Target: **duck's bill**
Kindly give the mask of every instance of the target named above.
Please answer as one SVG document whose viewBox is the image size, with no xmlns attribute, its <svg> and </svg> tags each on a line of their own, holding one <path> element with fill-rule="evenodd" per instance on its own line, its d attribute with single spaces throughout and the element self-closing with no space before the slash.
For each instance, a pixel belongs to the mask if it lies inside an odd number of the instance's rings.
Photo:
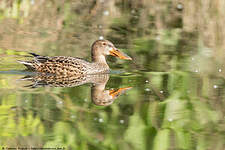
<svg viewBox="0 0 225 150">
<path fill-rule="evenodd" d="M 119 57 L 121 59 L 131 60 L 133 59 L 124 53 L 117 49 L 113 49 L 110 51 L 110 55 L 117 57 Z"/>
</svg>

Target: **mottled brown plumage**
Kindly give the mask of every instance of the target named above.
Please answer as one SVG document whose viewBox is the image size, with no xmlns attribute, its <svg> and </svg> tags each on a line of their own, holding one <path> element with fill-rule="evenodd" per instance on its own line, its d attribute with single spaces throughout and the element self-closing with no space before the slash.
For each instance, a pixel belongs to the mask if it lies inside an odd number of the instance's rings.
<svg viewBox="0 0 225 150">
<path fill-rule="evenodd" d="M 109 67 L 106 61 L 105 57 L 106 55 L 110 55 L 118 57 L 122 59 L 132 60 L 131 58 L 117 49 L 110 41 L 106 40 L 98 40 L 93 43 L 91 50 L 92 58 L 92 62 L 89 62 L 84 60 L 80 58 L 63 56 L 47 57 L 49 56 L 41 56 L 33 53 L 29 53 L 34 56 L 34 59 L 30 61 L 18 61 L 23 64 L 29 69 L 35 71 L 59 75 L 65 75 L 69 76 L 78 75 L 90 74 L 107 73 L 109 72 Z"/>
</svg>

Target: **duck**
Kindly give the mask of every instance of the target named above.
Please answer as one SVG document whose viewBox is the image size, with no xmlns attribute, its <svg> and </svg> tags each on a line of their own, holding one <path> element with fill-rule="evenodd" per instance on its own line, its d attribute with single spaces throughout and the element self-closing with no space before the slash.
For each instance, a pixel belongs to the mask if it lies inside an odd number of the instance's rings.
<svg viewBox="0 0 225 150">
<path fill-rule="evenodd" d="M 109 55 L 117 57 L 121 59 L 128 60 L 132 60 L 132 58 L 115 47 L 113 43 L 108 40 L 97 40 L 92 44 L 91 49 L 91 54 L 92 62 L 87 61 L 81 58 L 76 57 L 64 56 L 43 56 L 33 53 L 29 53 L 33 59 L 29 61 L 23 61 L 19 60 L 18 62 L 26 66 L 28 70 L 45 73 L 59 75 L 64 75 L 68 76 L 79 75 L 96 74 L 103 73 L 109 73 L 110 69 L 106 61 L 106 56 Z"/>
</svg>

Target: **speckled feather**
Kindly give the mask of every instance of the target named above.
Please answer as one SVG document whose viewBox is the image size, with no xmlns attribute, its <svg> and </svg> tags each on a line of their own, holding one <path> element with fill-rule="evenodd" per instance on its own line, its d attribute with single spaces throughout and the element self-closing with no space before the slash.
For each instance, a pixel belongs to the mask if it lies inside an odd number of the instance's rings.
<svg viewBox="0 0 225 150">
<path fill-rule="evenodd" d="M 61 56 L 54 57 L 36 56 L 34 60 L 32 61 L 31 61 L 33 69 L 34 70 L 41 72 L 49 73 L 53 74 L 62 75 L 67 75 L 82 74 L 86 74 L 87 69 L 87 65 L 91 65 L 89 63 L 81 59 L 77 58 Z"/>
<path fill-rule="evenodd" d="M 47 73 L 61 75 L 66 75 L 68 76 L 73 75 L 92 74 L 90 71 L 91 68 L 95 68 L 96 65 L 92 63 L 86 61 L 80 58 L 71 57 L 61 56 L 50 57 L 44 56 L 40 56 L 32 53 L 33 56 L 34 54 L 34 59 L 30 61 L 20 61 L 20 63 L 22 63 L 30 70 Z M 100 70 L 100 72 L 104 72 L 104 70 Z"/>
</svg>

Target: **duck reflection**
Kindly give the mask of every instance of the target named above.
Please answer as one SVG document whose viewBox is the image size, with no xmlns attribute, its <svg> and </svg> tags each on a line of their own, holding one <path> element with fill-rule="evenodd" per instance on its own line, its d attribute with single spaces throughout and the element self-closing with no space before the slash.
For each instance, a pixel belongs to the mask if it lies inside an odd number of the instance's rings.
<svg viewBox="0 0 225 150">
<path fill-rule="evenodd" d="M 92 101 L 95 105 L 102 106 L 106 106 L 111 105 L 114 101 L 116 99 L 122 94 L 126 92 L 128 90 L 132 88 L 132 87 L 119 88 L 117 89 L 105 90 L 106 85 L 109 79 L 109 74 L 105 74 L 87 75 L 72 76 L 58 75 L 52 75 L 40 73 L 36 74 L 30 75 L 28 75 L 21 79 L 21 80 L 30 81 L 33 83 L 24 87 L 32 88 L 45 87 L 45 86 L 54 87 L 73 87 L 81 85 L 88 83 L 92 83 L 91 91 L 91 95 Z"/>
</svg>

